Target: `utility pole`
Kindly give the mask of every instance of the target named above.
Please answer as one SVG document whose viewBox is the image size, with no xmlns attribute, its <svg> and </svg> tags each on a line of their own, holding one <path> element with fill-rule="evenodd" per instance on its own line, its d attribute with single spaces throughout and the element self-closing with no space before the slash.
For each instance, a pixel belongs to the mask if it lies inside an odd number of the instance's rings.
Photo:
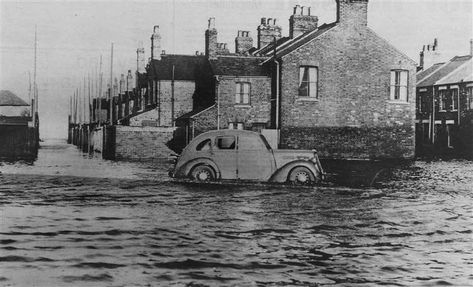
<svg viewBox="0 0 473 287">
<path fill-rule="evenodd" d="M 34 53 L 34 73 L 33 80 L 34 78 L 33 91 L 34 104 L 33 111 L 33 126 L 36 127 L 38 119 L 37 120 L 38 112 L 38 99 L 37 84 L 36 79 L 37 81 L 37 27 L 35 24 L 35 34 Z"/>
<path fill-rule="evenodd" d="M 99 109 L 98 118 L 99 126 L 100 126 L 102 118 L 102 114 L 101 116 L 102 110 L 102 90 L 103 82 L 102 84 L 103 79 L 102 68 L 102 55 L 100 55 L 100 59 L 99 78 L 99 96 L 98 111 Z"/>
<path fill-rule="evenodd" d="M 110 78 L 110 83 L 109 102 L 110 120 L 110 125 L 113 125 L 113 98 L 112 94 L 113 84 L 113 43 L 111 43 L 111 59 Z"/>
</svg>

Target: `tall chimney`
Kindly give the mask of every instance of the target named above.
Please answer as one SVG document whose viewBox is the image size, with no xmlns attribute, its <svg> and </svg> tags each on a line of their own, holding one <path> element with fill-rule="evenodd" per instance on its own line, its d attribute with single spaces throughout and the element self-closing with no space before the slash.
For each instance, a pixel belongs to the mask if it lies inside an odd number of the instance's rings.
<svg viewBox="0 0 473 287">
<path fill-rule="evenodd" d="M 353 27 L 362 26 L 367 26 L 367 20 L 368 0 L 336 0 L 337 6 L 337 20 L 340 24 Z"/>
<path fill-rule="evenodd" d="M 155 25 L 153 29 L 153 33 L 151 37 L 151 59 L 156 60 L 160 60 L 161 58 L 161 36 L 159 32 L 159 26 L 157 25 Z"/>
<path fill-rule="evenodd" d="M 312 16 L 310 11 L 310 7 L 303 7 L 296 5 L 293 11 L 293 15 L 290 16 L 289 23 L 289 37 L 294 38 L 306 32 L 313 30 L 317 28 L 318 20 L 317 16 Z"/>
<path fill-rule="evenodd" d="M 126 87 L 126 83 L 124 74 L 121 74 L 120 80 L 119 83 L 119 94 L 124 94 Z"/>
<path fill-rule="evenodd" d="M 135 86 L 134 87 L 135 81 L 134 82 L 132 74 L 131 70 L 128 70 L 128 73 L 126 77 L 126 91 L 131 92 Z"/>
<path fill-rule="evenodd" d="M 142 43 L 140 43 L 139 48 L 138 47 L 136 51 L 137 55 L 137 66 L 136 71 L 139 73 L 144 73 L 145 71 L 146 62 L 145 59 L 145 50 L 142 46 Z"/>
<path fill-rule="evenodd" d="M 212 17 L 208 19 L 208 28 L 205 33 L 205 55 L 209 58 L 211 59 L 216 58 L 217 54 L 217 31 L 215 27 L 215 19 L 216 18 Z"/>
<path fill-rule="evenodd" d="M 240 54 L 248 54 L 248 52 L 253 46 L 253 39 L 251 36 L 249 31 L 241 31 L 239 30 L 236 38 L 235 39 L 235 53 Z"/>
<path fill-rule="evenodd" d="M 280 26 L 276 25 L 276 19 L 270 18 L 261 18 L 261 24 L 257 27 L 258 33 L 258 49 L 259 49 L 269 44 L 275 40 L 273 39 L 279 40 L 281 37 L 281 32 L 282 28 Z"/>
</svg>

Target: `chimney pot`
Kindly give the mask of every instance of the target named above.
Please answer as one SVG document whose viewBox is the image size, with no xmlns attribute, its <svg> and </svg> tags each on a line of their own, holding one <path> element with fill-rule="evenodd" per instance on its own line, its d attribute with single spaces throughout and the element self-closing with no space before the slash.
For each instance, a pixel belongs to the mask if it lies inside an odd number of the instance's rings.
<svg viewBox="0 0 473 287">
<path fill-rule="evenodd" d="M 165 55 L 166 53 L 165 49 L 164 51 L 163 49 L 161 52 L 161 55 Z"/>
<path fill-rule="evenodd" d="M 261 25 L 266 25 L 266 18 L 261 18 Z"/>
<path fill-rule="evenodd" d="M 208 24 L 208 29 L 215 29 L 215 19 L 216 18 L 212 17 L 210 19 L 209 17 Z"/>
</svg>

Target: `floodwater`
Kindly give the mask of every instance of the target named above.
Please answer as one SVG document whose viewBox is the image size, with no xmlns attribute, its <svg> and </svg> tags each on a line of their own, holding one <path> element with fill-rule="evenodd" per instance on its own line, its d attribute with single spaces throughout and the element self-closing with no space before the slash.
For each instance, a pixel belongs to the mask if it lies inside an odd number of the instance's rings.
<svg viewBox="0 0 473 287">
<path fill-rule="evenodd" d="M 59 142 L 46 142 L 40 150 L 38 160 L 32 164 L 21 162 L 0 164 L 0 286 L 449 286 L 473 286 L 472 225 L 473 163 L 466 161 L 415 162 L 411 167 L 396 170 L 374 188 L 354 188 L 330 186 L 307 189 L 269 185 L 199 185 L 172 182 L 166 175 L 167 165 L 160 163 L 134 163 L 105 161 L 82 154 L 75 147 Z"/>
</svg>

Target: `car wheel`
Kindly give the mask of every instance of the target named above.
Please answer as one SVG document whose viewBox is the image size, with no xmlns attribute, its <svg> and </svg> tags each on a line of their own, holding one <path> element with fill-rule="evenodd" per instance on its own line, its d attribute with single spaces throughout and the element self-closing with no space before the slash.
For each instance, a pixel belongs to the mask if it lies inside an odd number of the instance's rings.
<svg viewBox="0 0 473 287">
<path fill-rule="evenodd" d="M 295 184 L 302 185 L 307 185 L 312 183 L 315 182 L 315 178 L 313 174 L 308 168 L 304 167 L 297 167 L 290 171 L 288 178 L 288 182 Z"/>
<path fill-rule="evenodd" d="M 213 181 L 215 178 L 215 173 L 211 167 L 206 165 L 197 165 L 199 166 L 194 167 L 190 173 L 191 180 L 192 179 L 201 182 Z"/>
</svg>

